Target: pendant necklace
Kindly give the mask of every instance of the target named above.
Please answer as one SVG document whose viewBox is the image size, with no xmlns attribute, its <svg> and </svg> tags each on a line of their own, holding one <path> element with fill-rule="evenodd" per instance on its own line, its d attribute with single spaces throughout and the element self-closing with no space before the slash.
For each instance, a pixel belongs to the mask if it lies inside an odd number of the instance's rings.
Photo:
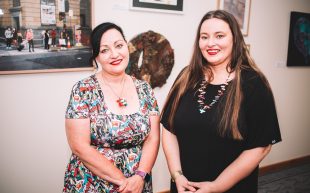
<svg viewBox="0 0 310 193">
<path fill-rule="evenodd" d="M 227 86 L 229 81 L 230 73 L 229 73 L 227 78 L 224 84 L 220 85 L 220 89 L 217 91 L 217 95 L 214 98 L 210 103 L 211 104 L 206 104 L 205 93 L 206 93 L 207 81 L 204 79 L 203 78 L 201 85 L 200 83 L 200 87 L 198 90 L 198 99 L 197 101 L 199 105 L 199 110 L 200 114 L 207 112 L 205 111 L 211 109 L 212 106 L 217 103 L 220 98 L 224 93 L 225 89 L 226 91 L 226 86 Z"/>
<path fill-rule="evenodd" d="M 125 76 L 126 76 L 125 74 L 122 80 L 122 88 L 119 96 L 115 91 L 114 91 L 112 87 L 103 77 L 102 73 L 101 72 L 101 76 L 104 82 L 111 90 L 115 96 L 117 96 L 118 99 L 115 101 L 118 103 L 119 107 L 126 107 L 128 105 L 127 101 L 128 100 L 122 97 L 120 96 L 122 96 L 125 82 Z"/>
</svg>

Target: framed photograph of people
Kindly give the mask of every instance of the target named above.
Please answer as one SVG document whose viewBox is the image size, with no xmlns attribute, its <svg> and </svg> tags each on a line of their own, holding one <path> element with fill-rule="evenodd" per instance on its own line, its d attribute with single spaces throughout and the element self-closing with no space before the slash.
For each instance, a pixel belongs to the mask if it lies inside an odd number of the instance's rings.
<svg viewBox="0 0 310 193">
<path fill-rule="evenodd" d="M 230 13 L 234 15 L 238 22 L 243 35 L 246 36 L 248 35 L 249 22 L 250 14 L 250 10 L 251 0 L 218 0 L 218 8 L 222 10 L 228 11 Z"/>
<path fill-rule="evenodd" d="M 12 74 L 35 73 L 51 72 L 74 71 L 95 70 L 94 65 L 90 62 L 91 52 L 89 42 L 92 26 L 91 16 L 92 12 L 92 7 L 91 0 L 72 1 L 58 0 L 42 0 L 14 1 L 10 5 L 9 0 L 2 0 L 7 3 L 0 3 L 0 6 L 3 11 L 0 20 L 0 74 Z"/>
<path fill-rule="evenodd" d="M 148 11 L 162 12 L 169 13 L 183 14 L 183 0 L 130 0 L 130 8 L 131 10 Z"/>
</svg>

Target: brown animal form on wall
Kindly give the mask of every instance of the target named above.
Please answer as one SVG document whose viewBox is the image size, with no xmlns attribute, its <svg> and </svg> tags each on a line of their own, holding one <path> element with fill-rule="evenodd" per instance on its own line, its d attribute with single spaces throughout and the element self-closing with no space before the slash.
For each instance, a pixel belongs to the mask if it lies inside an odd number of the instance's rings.
<svg viewBox="0 0 310 193">
<path fill-rule="evenodd" d="M 148 31 L 140 34 L 135 37 L 128 43 L 130 55 L 130 60 L 126 72 L 131 75 L 135 76 L 136 78 L 145 80 L 150 83 L 152 88 L 159 87 L 163 86 L 168 78 L 170 74 L 174 64 L 174 53 L 171 47 L 169 41 L 165 37 L 158 33 L 152 31 Z M 142 61 L 140 64 L 139 59 L 142 53 Z"/>
</svg>

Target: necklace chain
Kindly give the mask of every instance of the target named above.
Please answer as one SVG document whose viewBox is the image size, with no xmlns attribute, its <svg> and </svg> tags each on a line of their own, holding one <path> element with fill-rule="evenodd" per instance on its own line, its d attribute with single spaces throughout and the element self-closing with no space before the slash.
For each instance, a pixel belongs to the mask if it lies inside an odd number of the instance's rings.
<svg viewBox="0 0 310 193">
<path fill-rule="evenodd" d="M 210 103 L 211 104 L 206 104 L 205 93 L 206 93 L 207 81 L 204 79 L 203 78 L 201 85 L 200 83 L 200 87 L 198 90 L 199 94 L 198 95 L 198 99 L 197 101 L 199 105 L 199 112 L 202 114 L 206 112 L 206 110 L 211 109 L 211 107 L 215 105 L 223 94 L 226 89 L 226 87 L 228 84 L 229 79 L 230 77 L 230 73 L 229 73 L 227 78 L 224 84 L 220 85 L 220 89 L 217 91 L 217 95 L 214 98 Z"/>
<path fill-rule="evenodd" d="M 108 80 L 107 82 L 101 73 L 101 76 L 104 82 L 111 90 L 115 96 L 117 96 L 118 99 L 116 101 L 120 107 L 126 107 L 128 104 L 126 99 L 122 97 L 124 87 L 125 83 L 125 77 L 126 75 L 123 76 L 122 81 L 122 88 L 119 96 L 115 91 L 114 91 L 112 87 L 108 82 Z"/>
</svg>

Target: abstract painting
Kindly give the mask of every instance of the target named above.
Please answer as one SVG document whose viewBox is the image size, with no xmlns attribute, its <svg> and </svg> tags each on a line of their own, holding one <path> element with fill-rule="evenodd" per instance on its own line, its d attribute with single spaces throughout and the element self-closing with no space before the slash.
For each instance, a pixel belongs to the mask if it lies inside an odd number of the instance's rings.
<svg viewBox="0 0 310 193">
<path fill-rule="evenodd" d="M 310 13 L 292 12 L 291 13 L 290 23 L 289 40 L 288 51 L 287 62 L 287 66 L 310 66 Z"/>
</svg>

